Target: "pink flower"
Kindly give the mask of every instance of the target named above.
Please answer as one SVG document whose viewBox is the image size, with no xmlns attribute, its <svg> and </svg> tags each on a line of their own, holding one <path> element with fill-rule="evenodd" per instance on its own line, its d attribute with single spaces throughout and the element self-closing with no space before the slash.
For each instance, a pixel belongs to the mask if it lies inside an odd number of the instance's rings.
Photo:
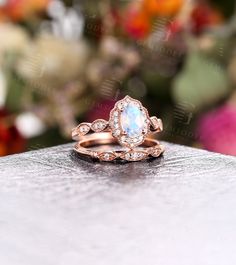
<svg viewBox="0 0 236 265">
<path fill-rule="evenodd" d="M 236 155 L 236 106 L 227 104 L 215 110 L 210 112 L 204 115 L 199 121 L 198 131 L 199 139 L 200 143 L 208 150 L 225 154 L 232 155 Z"/>
<path fill-rule="evenodd" d="M 110 100 L 109 99 L 105 100 L 99 101 L 94 104 L 93 105 L 91 109 L 88 113 L 87 116 L 87 120 L 88 122 L 92 122 L 97 119 L 102 119 L 109 120 L 109 114 L 110 112 L 113 108 L 116 102 L 116 100 Z"/>
</svg>

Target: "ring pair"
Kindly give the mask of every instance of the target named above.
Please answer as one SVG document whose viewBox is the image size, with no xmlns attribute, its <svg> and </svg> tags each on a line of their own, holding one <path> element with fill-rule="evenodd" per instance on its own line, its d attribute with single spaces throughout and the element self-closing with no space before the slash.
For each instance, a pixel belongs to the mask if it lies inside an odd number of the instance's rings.
<svg viewBox="0 0 236 265">
<path fill-rule="evenodd" d="M 72 139 L 77 141 L 74 150 L 80 154 L 88 156 L 104 161 L 124 160 L 129 161 L 138 161 L 146 159 L 149 157 L 159 157 L 164 151 L 164 146 L 160 144 L 157 140 L 152 139 L 150 135 L 156 133 L 161 132 L 163 129 L 162 121 L 155 116 L 150 117 L 146 108 L 142 106 L 141 102 L 130 97 L 127 96 L 116 103 L 110 113 L 110 117 L 109 121 L 98 119 L 91 123 L 82 122 L 77 127 L 72 130 Z M 113 146 L 119 144 L 121 149 L 114 149 Z"/>
</svg>

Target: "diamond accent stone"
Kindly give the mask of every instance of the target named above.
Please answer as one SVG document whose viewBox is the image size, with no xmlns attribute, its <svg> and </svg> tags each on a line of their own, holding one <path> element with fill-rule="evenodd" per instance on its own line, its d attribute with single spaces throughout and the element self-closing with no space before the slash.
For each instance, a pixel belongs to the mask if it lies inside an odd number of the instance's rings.
<svg viewBox="0 0 236 265">
<path fill-rule="evenodd" d="M 110 156 L 107 152 L 106 154 L 103 155 L 105 156 L 103 156 L 105 160 L 109 160 Z"/>
<path fill-rule="evenodd" d="M 98 152 L 91 152 L 91 155 L 96 158 L 98 157 Z"/>
<path fill-rule="evenodd" d="M 117 129 L 119 128 L 119 124 L 118 123 L 114 123 L 114 128 Z"/>
<path fill-rule="evenodd" d="M 150 152 L 149 150 L 150 155 L 152 155 L 154 157 L 159 157 L 160 155 L 163 151 L 164 150 L 160 147 L 156 147 L 154 148 L 150 148 Z"/>
<path fill-rule="evenodd" d="M 156 117 L 151 117 L 151 125 L 153 130 L 158 130 L 159 132 L 163 131 L 163 124 L 161 119 L 157 119 Z"/>
<path fill-rule="evenodd" d="M 99 120 L 96 120 L 92 123 L 91 128 L 93 131 L 98 132 L 99 132 L 105 129 L 107 125 L 107 122 L 106 121 L 102 119 L 97 119 Z"/>
<path fill-rule="evenodd" d="M 115 130 L 114 135 L 115 136 L 119 136 L 121 132 L 120 130 Z"/>
<path fill-rule="evenodd" d="M 130 154 L 128 153 L 125 154 L 125 159 L 128 160 L 130 160 Z"/>
<path fill-rule="evenodd" d="M 122 136 L 121 139 L 122 142 L 126 142 L 126 136 Z"/>
<path fill-rule="evenodd" d="M 77 127 L 77 130 L 78 134 L 83 136 L 83 135 L 87 134 L 90 130 L 90 126 L 85 123 L 81 123 L 79 127 Z"/>
<path fill-rule="evenodd" d="M 147 153 L 143 151 L 132 151 L 128 152 L 122 155 L 121 158 L 122 158 L 128 161 L 139 161 L 147 158 L 148 157 L 148 153 Z"/>
<path fill-rule="evenodd" d="M 99 156 L 99 159 L 102 161 L 113 161 L 116 157 L 114 153 L 110 152 L 103 152 L 105 153 L 101 153 Z"/>
</svg>

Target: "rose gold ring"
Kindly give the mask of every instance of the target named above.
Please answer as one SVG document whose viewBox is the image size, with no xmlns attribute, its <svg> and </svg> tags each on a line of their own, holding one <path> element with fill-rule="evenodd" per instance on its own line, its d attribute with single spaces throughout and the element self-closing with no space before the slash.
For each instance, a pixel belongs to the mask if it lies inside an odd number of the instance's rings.
<svg viewBox="0 0 236 265">
<path fill-rule="evenodd" d="M 126 96 L 125 98 L 117 102 L 111 111 L 109 121 L 98 119 L 91 123 L 82 123 L 72 130 L 72 139 L 79 141 L 74 148 L 78 153 L 92 156 L 104 161 L 111 161 L 118 158 L 130 161 L 137 161 L 145 159 L 149 156 L 158 156 L 164 151 L 164 147 L 154 140 L 148 138 L 146 137 L 152 133 L 157 133 L 163 131 L 163 125 L 161 120 L 154 116 L 150 117 L 146 108 L 142 106 L 141 102 L 130 97 Z M 121 151 L 101 152 L 95 151 L 96 155 L 90 149 L 84 147 L 90 147 L 98 145 L 107 145 L 118 143 L 123 147 L 128 148 L 128 151 Z M 142 150 L 135 150 L 133 149 L 138 146 L 143 146 Z"/>
<path fill-rule="evenodd" d="M 76 143 L 74 150 L 81 155 L 89 156 L 89 157 L 97 159 L 101 161 L 108 161 L 120 160 L 131 161 L 138 161 L 153 157 L 159 157 L 164 151 L 164 146 L 162 145 L 156 140 L 148 138 L 145 139 L 141 146 L 135 149 L 125 150 L 121 148 L 117 149 L 112 148 L 113 145 L 117 145 L 117 140 L 113 137 L 112 137 L 110 133 L 103 132 L 98 136 L 96 132 L 93 136 L 88 136 Z"/>
</svg>

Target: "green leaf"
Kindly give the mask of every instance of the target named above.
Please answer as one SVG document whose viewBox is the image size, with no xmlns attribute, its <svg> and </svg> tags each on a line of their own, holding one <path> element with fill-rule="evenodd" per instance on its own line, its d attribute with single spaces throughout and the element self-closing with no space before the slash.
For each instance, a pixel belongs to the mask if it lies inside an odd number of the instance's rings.
<svg viewBox="0 0 236 265">
<path fill-rule="evenodd" d="M 8 93 L 7 97 L 6 102 L 7 109 L 13 112 L 17 112 L 22 110 L 22 103 L 23 87 L 24 86 L 23 83 L 15 74 L 11 73 L 7 76 L 8 78 Z"/>
<path fill-rule="evenodd" d="M 173 97 L 176 103 L 180 103 L 184 102 L 189 103 L 189 106 L 194 106 L 196 111 L 207 106 L 215 103 L 219 100 L 223 98 L 229 93 L 230 89 L 229 83 L 226 71 L 220 64 L 216 63 L 212 60 L 208 60 L 201 54 L 197 53 L 193 53 L 188 56 L 185 66 L 183 70 L 176 78 L 173 84 Z"/>
</svg>

